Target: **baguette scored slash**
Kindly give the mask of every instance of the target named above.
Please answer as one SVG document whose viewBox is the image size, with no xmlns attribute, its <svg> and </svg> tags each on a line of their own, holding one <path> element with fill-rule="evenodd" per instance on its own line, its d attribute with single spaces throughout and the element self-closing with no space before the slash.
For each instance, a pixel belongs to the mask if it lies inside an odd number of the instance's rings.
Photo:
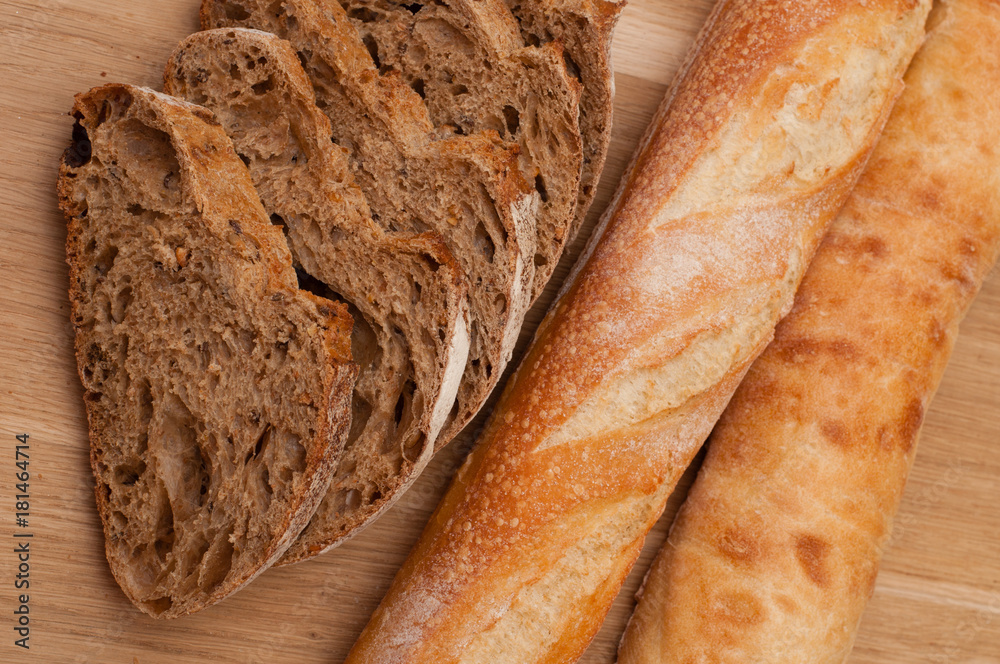
<svg viewBox="0 0 1000 664">
<path fill-rule="evenodd" d="M 330 122 L 316 106 L 312 87 L 290 45 L 269 33 L 232 27 L 195 33 L 178 46 L 166 68 L 164 90 L 212 109 L 247 165 L 268 214 L 283 223 L 294 258 L 320 289 L 330 288 L 358 312 L 353 343 L 355 359 L 362 365 L 353 400 L 353 424 L 330 491 L 286 559 L 295 560 L 315 546 L 331 548 L 353 536 L 391 505 L 416 478 L 432 456 L 435 441 L 453 404 L 469 352 L 465 277 L 438 234 L 386 233 L 372 220 L 365 198 L 355 183 L 345 154 L 331 142 Z"/>
<path fill-rule="evenodd" d="M 901 88 L 901 76 L 921 40 L 929 1 L 814 2 L 720 2 L 658 114 L 609 212 L 607 228 L 541 326 L 528 353 L 484 431 L 478 447 L 462 469 L 346 661 L 350 663 L 573 662 L 591 641 L 676 483 L 709 432 L 748 367 L 770 339 L 776 322 L 789 309 L 795 289 L 824 231 L 852 188 Z"/>
<path fill-rule="evenodd" d="M 58 187 L 60 205 L 68 221 L 67 255 L 77 355 L 90 429 L 91 460 L 110 567 L 123 591 L 138 608 L 155 617 L 175 617 L 202 609 L 233 593 L 278 559 L 304 526 L 325 493 L 350 424 L 350 397 L 356 372 L 349 353 L 351 319 L 345 307 L 298 290 L 290 254 L 280 231 L 269 223 L 246 170 L 209 111 L 144 88 L 110 84 L 76 97 L 73 143 L 63 156 Z"/>
<path fill-rule="evenodd" d="M 712 435 L 708 456 L 669 536 L 647 578 L 618 655 L 620 664 L 678 664 L 692 662 L 795 664 L 846 662 L 903 494 L 923 416 L 940 381 L 964 313 L 1000 253 L 1000 69 L 995 46 L 1000 39 L 1000 5 L 982 0 L 941 0 L 931 14 L 929 37 L 906 75 L 906 87 L 855 190 L 825 238 L 799 289 L 793 310 L 777 328 L 775 339 L 751 368 Z"/>
</svg>

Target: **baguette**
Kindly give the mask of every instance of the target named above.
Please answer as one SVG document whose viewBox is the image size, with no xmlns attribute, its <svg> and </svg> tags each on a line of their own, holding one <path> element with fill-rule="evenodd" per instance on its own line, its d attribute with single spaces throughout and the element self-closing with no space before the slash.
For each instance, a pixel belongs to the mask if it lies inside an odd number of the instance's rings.
<svg viewBox="0 0 1000 664">
<path fill-rule="evenodd" d="M 88 417 L 97 506 L 103 521 L 109 565 L 122 590 L 139 609 L 155 617 L 170 618 L 198 611 L 232 594 L 279 558 L 306 524 L 327 489 L 350 425 L 350 399 L 357 370 L 350 360 L 351 318 L 346 308 L 298 289 L 291 256 L 279 229 L 269 223 L 246 170 L 221 127 L 207 110 L 144 88 L 110 84 L 76 97 L 74 142 L 63 157 L 58 188 L 60 205 L 67 218 L 67 257 L 77 357 Z"/>
<path fill-rule="evenodd" d="M 708 434 L 748 366 L 766 345 L 827 225 L 848 195 L 900 90 L 902 74 L 919 43 L 929 2 L 729 2 L 721 2 L 651 127 L 607 217 L 607 227 L 546 319 L 486 428 L 479 445 L 462 469 L 346 661 L 350 664 L 400 662 L 566 662 L 576 660 L 593 637 L 676 482 Z"/>
<path fill-rule="evenodd" d="M 650 572 L 620 649 L 620 664 L 701 662 L 790 664 L 846 661 L 868 598 L 914 456 L 922 417 L 939 383 L 961 319 L 1000 250 L 1000 76 L 995 46 L 1000 37 L 1000 5 L 982 0 L 945 0 L 934 9 L 928 41 L 906 76 L 907 86 L 864 175 L 825 239 L 805 277 L 791 314 L 779 325 L 775 339 L 750 370 L 712 436 L 708 456 L 673 529 Z"/>
</svg>

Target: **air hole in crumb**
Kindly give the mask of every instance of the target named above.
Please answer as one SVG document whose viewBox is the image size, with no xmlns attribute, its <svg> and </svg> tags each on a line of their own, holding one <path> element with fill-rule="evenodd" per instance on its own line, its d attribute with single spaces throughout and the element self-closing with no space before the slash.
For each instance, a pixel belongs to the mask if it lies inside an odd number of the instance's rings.
<svg viewBox="0 0 1000 664">
<path fill-rule="evenodd" d="M 477 226 L 475 232 L 475 238 L 474 242 L 476 247 L 484 256 L 489 262 L 493 263 L 495 252 L 495 245 L 481 221 Z"/>
<path fill-rule="evenodd" d="M 237 81 L 242 81 L 242 74 L 238 64 L 235 63 L 230 66 L 229 73 L 230 77 Z"/>
<path fill-rule="evenodd" d="M 401 423 L 403 418 L 405 408 L 408 400 L 405 389 L 399 396 L 395 408 L 394 415 L 395 423 L 398 428 Z"/>
<path fill-rule="evenodd" d="M 356 489 L 351 489 L 346 493 L 345 500 L 345 504 L 348 510 L 356 510 L 361 507 L 362 497 L 360 492 Z"/>
<path fill-rule="evenodd" d="M 107 120 L 110 115 L 112 107 L 109 100 L 104 100 L 102 103 L 95 126 L 95 128 L 100 126 Z"/>
<path fill-rule="evenodd" d="M 507 298 L 502 294 L 498 294 L 495 299 L 494 303 L 498 314 L 502 314 L 506 311 L 507 307 Z"/>
<path fill-rule="evenodd" d="M 231 20 L 240 21 L 246 20 L 250 17 L 250 13 L 241 5 L 234 3 L 225 3 L 224 7 L 224 11 L 227 19 Z"/>
<path fill-rule="evenodd" d="M 92 157 L 92 145 L 87 131 L 77 119 L 72 128 L 72 141 L 70 146 L 64 154 L 64 159 L 67 165 L 71 168 L 78 168 L 84 165 L 90 161 Z"/>
<path fill-rule="evenodd" d="M 370 9 L 365 7 L 354 7 L 349 10 L 348 15 L 351 18 L 366 23 L 374 22 L 379 18 L 378 14 Z"/>
<path fill-rule="evenodd" d="M 503 107 L 503 114 L 509 135 L 513 135 L 519 130 L 519 114 L 517 110 L 509 105 Z"/>
<path fill-rule="evenodd" d="M 172 606 L 173 603 L 170 597 L 162 597 L 157 599 L 145 601 L 140 603 L 153 615 L 159 615 L 169 610 Z"/>
<path fill-rule="evenodd" d="M 413 436 L 405 442 L 403 453 L 404 459 L 410 463 L 414 463 L 418 460 L 426 445 L 426 436 L 418 431 L 417 435 Z"/>
<path fill-rule="evenodd" d="M 272 426 L 268 424 L 258 439 L 253 452 L 253 458 L 259 458 L 269 442 L 271 438 L 273 430 Z"/>
<path fill-rule="evenodd" d="M 238 155 L 241 160 L 245 165 L 245 166 L 250 167 L 251 161 L 249 157 L 241 153 Z"/>
<path fill-rule="evenodd" d="M 535 178 L 535 187 L 538 192 L 543 203 L 548 202 L 549 199 L 547 190 L 543 179 L 540 173 Z"/>
<path fill-rule="evenodd" d="M 146 463 L 139 458 L 129 463 L 123 464 L 115 468 L 115 480 L 118 484 L 126 486 L 134 486 L 146 469 Z"/>
<path fill-rule="evenodd" d="M 138 204 L 132 204 L 126 207 L 126 212 L 133 216 L 141 216 L 143 213 L 143 207 Z"/>
<path fill-rule="evenodd" d="M 126 310 L 133 301 L 133 292 L 131 286 L 126 286 L 117 292 L 112 303 L 111 312 L 112 319 L 117 325 L 123 321 Z"/>
<path fill-rule="evenodd" d="M 549 261 L 545 256 L 540 253 L 536 253 L 533 262 L 536 267 L 541 267 L 547 265 Z"/>
<path fill-rule="evenodd" d="M 376 43 L 374 38 L 370 35 L 364 35 L 363 42 L 367 49 L 373 61 L 376 68 L 381 70 L 381 62 L 379 56 L 377 43 Z"/>
<path fill-rule="evenodd" d="M 382 494 L 381 491 L 374 491 L 369 498 L 369 504 L 373 504 L 382 498 Z"/>
<path fill-rule="evenodd" d="M 269 495 L 273 495 L 274 490 L 272 484 L 271 486 L 269 469 L 265 466 L 261 471 L 261 475 L 262 485 L 265 491 Z"/>
<path fill-rule="evenodd" d="M 563 54 L 564 60 L 568 73 L 576 79 L 581 80 L 581 72 L 578 66 L 568 52 L 564 50 Z"/>
<path fill-rule="evenodd" d="M 94 269 L 102 276 L 107 274 L 113 266 L 115 259 L 119 251 L 117 246 L 112 245 L 107 247 L 95 261 Z"/>
<path fill-rule="evenodd" d="M 425 90 L 425 83 L 423 79 L 416 79 L 410 83 L 411 87 L 422 99 L 426 99 Z"/>
<path fill-rule="evenodd" d="M 273 77 L 268 77 L 267 79 L 256 84 L 251 87 L 255 95 L 261 96 L 273 90 L 274 88 L 274 82 Z"/>
<path fill-rule="evenodd" d="M 415 15 L 417 13 L 423 8 L 423 5 L 419 3 L 413 3 L 409 4 L 405 4 L 402 6 L 410 12 L 410 13 Z"/>
<path fill-rule="evenodd" d="M 451 93 L 456 96 L 466 94 L 470 91 L 467 86 L 463 84 L 456 84 L 452 86 Z"/>
</svg>

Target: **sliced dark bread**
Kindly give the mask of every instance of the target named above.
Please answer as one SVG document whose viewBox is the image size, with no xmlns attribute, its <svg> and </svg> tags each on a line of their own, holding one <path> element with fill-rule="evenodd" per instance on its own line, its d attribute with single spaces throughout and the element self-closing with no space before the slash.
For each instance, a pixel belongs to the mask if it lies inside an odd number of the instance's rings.
<svg viewBox="0 0 1000 664">
<path fill-rule="evenodd" d="M 579 123 L 580 83 L 568 73 L 561 46 L 554 41 L 538 47 L 525 45 L 519 26 L 503 0 L 446 0 L 410 3 L 405 0 L 340 0 L 381 70 L 397 70 L 406 82 L 424 98 L 435 125 L 449 125 L 466 134 L 490 128 L 521 147 L 521 169 L 538 191 L 542 202 L 537 227 L 533 296 L 538 297 L 551 275 L 570 233 L 580 192 L 580 178 L 583 157 Z"/>
<path fill-rule="evenodd" d="M 166 66 L 164 90 L 210 109 L 225 129 L 248 168 L 267 213 L 283 223 L 292 253 L 302 271 L 349 303 L 356 314 L 354 355 L 361 368 L 354 395 L 352 429 L 328 494 L 307 527 L 286 554 L 284 561 L 294 561 L 309 552 L 329 549 L 353 535 L 390 505 L 417 476 L 433 454 L 434 443 L 453 405 L 467 358 L 469 346 L 465 277 L 438 234 L 385 233 L 372 219 L 364 196 L 355 183 L 345 153 L 332 143 L 329 119 L 316 107 L 313 89 L 289 43 L 269 33 L 236 27 L 198 32 L 181 43 Z"/>
<path fill-rule="evenodd" d="M 610 141 L 614 91 L 614 83 L 611 59 L 611 48 L 614 28 L 625 5 L 626 0 L 505 0 L 520 25 L 526 43 L 540 45 L 556 42 L 562 44 L 570 72 L 582 82 L 579 123 L 583 141 L 583 165 L 581 179 L 580 197 L 571 238 L 579 231 L 593 200 L 604 165 Z"/>
<path fill-rule="evenodd" d="M 111 570 L 128 598 L 147 614 L 166 618 L 191 613 L 227 597 L 278 559 L 297 536 L 325 494 L 350 424 L 350 400 L 357 368 L 350 362 L 351 318 L 345 307 L 299 290 L 282 231 L 269 223 L 245 167 L 208 111 L 143 88 L 111 84 L 76 97 L 73 143 L 63 156 L 58 187 L 60 205 L 68 220 L 67 254 L 76 349 L 90 429 L 91 459 Z"/>
<path fill-rule="evenodd" d="M 499 379 L 509 359 L 530 298 L 533 273 L 535 214 L 539 198 L 520 174 L 516 152 L 491 131 L 443 138 L 435 132 L 423 100 L 395 73 L 380 74 L 359 35 L 336 0 L 205 0 L 202 5 L 202 27 L 248 27 L 275 33 L 292 44 L 314 88 L 317 104 L 331 122 L 334 140 L 346 151 L 354 175 L 378 224 L 389 230 L 434 230 L 442 234 L 470 281 L 470 353 L 455 405 L 437 442 L 445 444 L 473 417 Z"/>
</svg>

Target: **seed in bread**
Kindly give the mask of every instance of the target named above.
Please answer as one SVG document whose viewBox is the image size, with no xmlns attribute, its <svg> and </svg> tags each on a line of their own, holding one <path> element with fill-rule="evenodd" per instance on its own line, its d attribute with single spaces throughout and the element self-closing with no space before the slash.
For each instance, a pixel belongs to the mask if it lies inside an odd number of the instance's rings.
<svg viewBox="0 0 1000 664">
<path fill-rule="evenodd" d="M 197 611 L 230 595 L 278 559 L 302 529 L 325 493 L 350 424 L 350 397 L 357 368 L 349 362 L 351 318 L 343 306 L 298 290 L 291 257 L 280 230 L 269 223 L 246 170 L 225 134 L 207 110 L 143 88 L 112 84 L 76 97 L 73 144 L 63 156 L 58 187 L 60 205 L 68 221 L 67 250 L 76 349 L 90 429 L 91 458 L 110 567 L 124 592 L 141 610 L 156 617 L 174 617 Z"/>
</svg>

